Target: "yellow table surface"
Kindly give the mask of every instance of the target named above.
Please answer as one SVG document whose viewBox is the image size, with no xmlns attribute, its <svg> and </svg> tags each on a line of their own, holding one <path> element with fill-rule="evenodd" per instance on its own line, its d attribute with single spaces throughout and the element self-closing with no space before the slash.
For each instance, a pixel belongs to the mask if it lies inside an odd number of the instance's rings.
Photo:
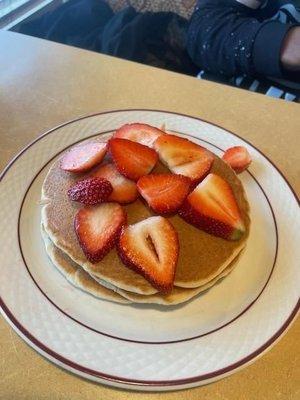
<svg viewBox="0 0 300 400">
<path fill-rule="evenodd" d="M 252 143 L 272 159 L 285 175 L 299 196 L 300 190 L 300 105 L 228 87 L 110 57 L 9 32 L 0 32 L 0 171 L 8 161 L 28 143 L 43 132 L 65 121 L 85 115 L 106 110 L 136 108 L 158 109 L 179 112 L 206 119 L 235 132 Z M 299 318 L 280 342 L 263 357 L 247 368 L 227 378 L 207 386 L 171 393 L 149 393 L 122 391 L 86 381 L 58 368 L 36 353 L 19 338 L 4 320 L 0 317 L 0 399 L 11 400 L 116 399 L 120 400 L 129 399 L 196 399 L 226 399 L 230 400 L 257 399 L 300 399 L 300 322 Z"/>
</svg>

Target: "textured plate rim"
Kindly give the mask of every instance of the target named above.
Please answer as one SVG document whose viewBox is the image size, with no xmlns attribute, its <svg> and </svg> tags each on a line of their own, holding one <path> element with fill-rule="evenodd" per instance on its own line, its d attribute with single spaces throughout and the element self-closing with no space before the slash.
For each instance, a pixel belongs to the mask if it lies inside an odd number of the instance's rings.
<svg viewBox="0 0 300 400">
<path fill-rule="evenodd" d="M 289 316 L 273 336 L 257 349 L 242 359 L 234 363 L 216 371 L 198 376 L 172 380 L 157 380 L 153 381 L 124 378 L 95 371 L 75 363 L 61 356 L 50 349 L 33 336 L 27 330 L 13 315 L 6 306 L 1 296 L 0 298 L 0 310 L 6 320 L 23 339 L 35 349 L 50 360 L 55 362 L 59 365 L 80 375 L 97 381 L 127 388 L 138 386 L 142 389 L 148 387 L 157 388 L 161 387 L 180 388 L 196 386 L 196 384 L 205 381 L 214 381 L 230 374 L 253 362 L 253 361 L 261 356 L 279 340 L 295 320 L 300 308 L 300 297 L 291 312 Z M 150 109 L 116 109 L 82 116 L 58 125 L 52 128 L 36 138 L 27 145 L 12 159 L 4 169 L 0 176 L 0 182 L 17 159 L 38 141 L 55 130 L 70 124 L 90 117 L 121 112 L 158 112 L 180 116 L 204 122 L 224 130 L 243 141 L 252 147 L 266 159 L 271 164 L 284 180 L 299 206 L 299 200 L 293 188 L 285 176 L 275 164 L 264 153 L 251 143 L 230 130 L 210 121 L 197 117 L 181 113 L 164 110 Z"/>
</svg>

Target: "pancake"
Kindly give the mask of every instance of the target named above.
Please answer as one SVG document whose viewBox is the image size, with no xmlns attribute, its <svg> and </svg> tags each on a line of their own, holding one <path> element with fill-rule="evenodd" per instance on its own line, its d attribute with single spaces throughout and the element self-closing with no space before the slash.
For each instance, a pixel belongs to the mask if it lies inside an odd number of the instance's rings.
<svg viewBox="0 0 300 400">
<path fill-rule="evenodd" d="M 199 294 L 207 290 L 213 286 L 219 281 L 230 273 L 234 268 L 238 260 L 239 256 L 237 256 L 220 274 L 210 281 L 203 285 L 197 288 L 191 289 L 176 287 L 175 286 L 170 294 L 164 294 L 156 293 L 152 295 L 143 295 L 123 290 L 115 287 L 114 290 L 119 294 L 133 303 L 151 304 L 168 305 L 177 305 L 188 301 Z M 101 285 L 106 283 L 95 278 Z"/>
<path fill-rule="evenodd" d="M 43 228 L 41 226 L 41 232 L 42 236 L 48 256 L 53 264 L 70 283 L 76 287 L 98 298 L 110 301 L 126 304 L 130 303 L 131 301 L 125 299 L 125 298 L 114 291 L 106 288 L 98 283 L 86 272 L 77 264 L 64 254 L 61 250 L 57 248 L 49 238 Z"/>
<path fill-rule="evenodd" d="M 67 196 L 67 191 L 70 186 L 87 175 L 72 175 L 61 170 L 58 159 L 50 169 L 43 185 L 42 192 L 42 220 L 47 234 L 56 246 L 91 275 L 120 289 L 143 295 L 152 295 L 158 292 L 143 277 L 123 265 L 119 258 L 115 249 L 109 252 L 99 263 L 93 264 L 88 261 L 80 248 L 73 226 L 74 215 L 81 206 L 74 202 L 70 202 Z M 175 286 L 186 288 L 197 288 L 209 282 L 221 273 L 239 253 L 245 245 L 249 232 L 250 221 L 248 204 L 243 187 L 239 179 L 232 169 L 220 159 L 216 157 L 211 171 L 221 176 L 230 184 L 237 200 L 247 230 L 239 241 L 229 241 L 219 238 L 197 229 L 188 224 L 176 215 L 169 218 L 178 233 L 180 246 L 179 258 L 175 278 Z M 133 224 L 154 214 L 140 199 L 133 203 L 125 206 L 128 216 L 128 223 Z M 159 173 L 168 171 L 165 167 L 160 164 L 152 172 Z"/>
<path fill-rule="evenodd" d="M 237 263 L 239 256 L 230 263 L 225 270 L 215 278 L 200 287 L 192 289 L 187 289 L 175 287 L 170 294 L 162 294 L 158 293 L 151 295 L 142 295 L 123 290 L 113 286 L 104 281 L 91 276 L 52 243 L 43 229 L 42 234 L 45 244 L 47 254 L 52 262 L 65 277 L 71 283 L 82 290 L 104 300 L 108 300 L 120 303 L 136 303 L 147 304 L 170 305 L 177 305 L 190 300 L 197 295 L 209 289 L 233 270 Z"/>
</svg>

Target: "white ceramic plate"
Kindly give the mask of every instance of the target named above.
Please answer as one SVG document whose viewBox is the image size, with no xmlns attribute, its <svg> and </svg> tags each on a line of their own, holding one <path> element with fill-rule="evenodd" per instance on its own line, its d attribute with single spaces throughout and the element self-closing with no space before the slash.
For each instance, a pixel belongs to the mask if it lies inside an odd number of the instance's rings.
<svg viewBox="0 0 300 400">
<path fill-rule="evenodd" d="M 42 135 L 16 156 L 3 173 L 0 192 L 1 248 L 0 257 L 1 273 L 0 288 L 2 313 L 8 322 L 25 341 L 47 358 L 63 368 L 95 381 L 124 388 L 150 390 L 171 390 L 205 384 L 226 376 L 249 364 L 271 347 L 287 329 L 298 311 L 300 273 L 299 264 L 299 212 L 296 196 L 278 169 L 257 149 L 233 133 L 199 119 L 173 113 L 149 110 L 124 110 L 98 114 L 66 123 Z M 145 306 L 125 306 L 99 300 L 75 288 L 64 279 L 47 259 L 39 232 L 40 210 L 39 202 L 42 182 L 53 160 L 64 150 L 75 143 L 98 134 L 109 136 L 121 124 L 138 121 L 159 126 L 165 122 L 168 131 L 173 130 L 221 155 L 223 150 L 234 145 L 245 145 L 254 159 L 250 169 L 241 176 L 251 207 L 252 228 L 247 247 L 233 273 L 210 290 L 184 305 L 168 308 Z"/>
</svg>

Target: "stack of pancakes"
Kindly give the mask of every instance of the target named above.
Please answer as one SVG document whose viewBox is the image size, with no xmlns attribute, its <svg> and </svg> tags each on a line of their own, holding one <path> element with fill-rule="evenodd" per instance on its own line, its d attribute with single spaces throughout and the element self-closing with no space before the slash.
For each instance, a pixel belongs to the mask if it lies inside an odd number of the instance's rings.
<svg viewBox="0 0 300 400">
<path fill-rule="evenodd" d="M 185 302 L 214 285 L 217 281 L 231 272 L 235 265 L 239 254 L 245 246 L 249 233 L 250 222 L 249 213 L 249 207 L 243 187 L 235 172 L 216 155 L 211 172 L 216 173 L 228 182 L 233 191 L 246 227 L 245 234 L 237 241 L 228 241 L 204 232 L 188 224 L 177 215 L 168 217 L 178 234 L 179 240 L 179 258 L 175 276 L 174 287 L 171 293 L 165 294 L 159 293 L 147 280 L 124 265 L 119 258 L 115 249 L 111 250 L 100 262 L 93 264 L 87 260 L 79 244 L 73 225 L 75 215 L 81 205 L 68 199 L 67 191 L 77 180 L 85 178 L 88 174 L 70 174 L 60 169 L 60 159 L 54 163 L 46 176 L 42 189 L 42 235 L 47 253 L 53 263 L 65 277 L 70 282 L 75 286 L 99 298 L 120 303 L 150 303 L 166 305 L 173 305 Z M 124 206 L 128 217 L 128 224 L 133 224 L 155 214 L 140 199 L 133 203 Z M 158 164 L 152 173 L 168 172 L 164 166 Z"/>
</svg>

